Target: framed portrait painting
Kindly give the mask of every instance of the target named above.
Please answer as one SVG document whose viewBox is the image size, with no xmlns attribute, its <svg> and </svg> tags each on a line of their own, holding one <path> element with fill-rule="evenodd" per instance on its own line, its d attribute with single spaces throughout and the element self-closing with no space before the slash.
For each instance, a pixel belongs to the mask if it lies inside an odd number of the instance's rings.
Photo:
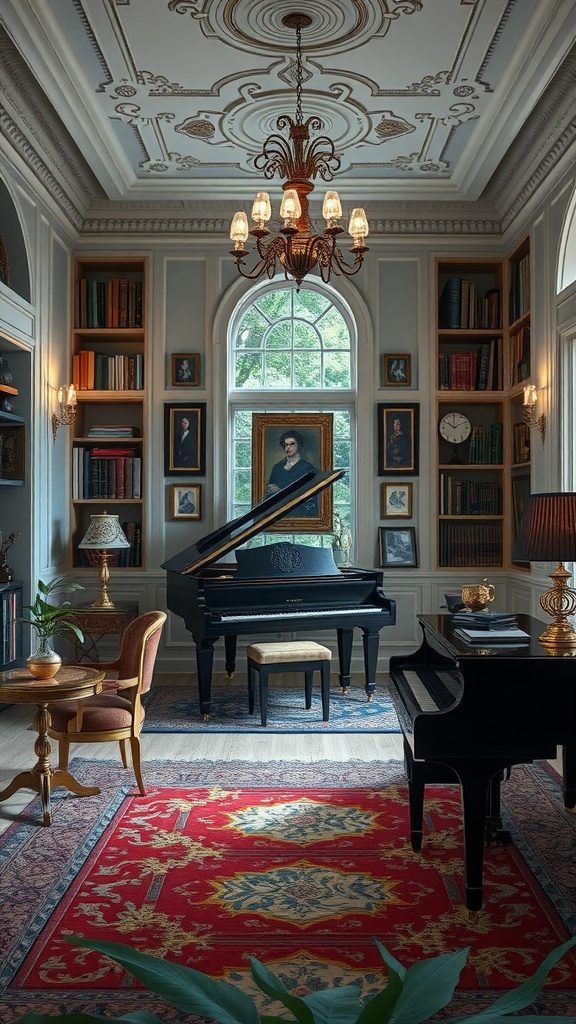
<svg viewBox="0 0 576 1024">
<path fill-rule="evenodd" d="M 252 417 L 252 502 L 253 506 L 311 471 L 332 469 L 333 447 L 333 414 L 309 413 L 254 413 Z M 332 488 L 326 488 L 298 506 L 271 528 L 283 532 L 330 532 L 332 528 Z"/>
<path fill-rule="evenodd" d="M 182 519 L 189 520 L 201 518 L 201 484 L 174 484 L 170 485 L 169 496 L 169 514 L 171 520 L 178 520 Z"/>
<path fill-rule="evenodd" d="M 412 483 L 408 482 L 405 483 L 394 482 L 382 484 L 382 518 L 411 518 L 412 514 Z"/>
<path fill-rule="evenodd" d="M 380 527 L 378 532 L 379 536 L 379 545 L 380 563 L 382 567 L 394 568 L 417 567 L 416 539 L 414 527 Z"/>
<path fill-rule="evenodd" d="M 174 386 L 197 386 L 200 381 L 200 358 L 199 354 L 171 354 L 171 384 Z"/>
<path fill-rule="evenodd" d="M 203 475 L 205 471 L 206 447 L 206 408 L 205 403 L 195 404 L 164 404 L 164 475 L 174 475 L 186 473 Z"/>
<path fill-rule="evenodd" d="M 382 476 L 394 473 L 406 475 L 418 475 L 419 411 L 419 404 L 389 404 L 379 403 L 377 408 L 378 422 L 378 475 Z"/>
<path fill-rule="evenodd" d="M 388 387 L 411 386 L 411 356 L 408 354 L 384 354 L 382 357 L 382 386 Z"/>
</svg>

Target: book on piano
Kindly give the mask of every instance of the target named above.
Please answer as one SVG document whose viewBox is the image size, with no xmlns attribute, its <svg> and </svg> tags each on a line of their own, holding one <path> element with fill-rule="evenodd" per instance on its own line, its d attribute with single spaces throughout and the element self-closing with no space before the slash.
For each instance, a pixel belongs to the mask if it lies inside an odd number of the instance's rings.
<svg viewBox="0 0 576 1024">
<path fill-rule="evenodd" d="M 455 613 L 452 622 L 453 627 L 462 627 L 462 628 L 488 631 L 517 628 L 517 616 L 509 613 Z"/>
<path fill-rule="evenodd" d="M 517 627 L 502 629 L 470 629 L 459 627 L 454 630 L 455 635 L 469 644 L 475 644 L 483 646 L 521 644 L 530 642 L 530 638 L 529 634 Z"/>
</svg>

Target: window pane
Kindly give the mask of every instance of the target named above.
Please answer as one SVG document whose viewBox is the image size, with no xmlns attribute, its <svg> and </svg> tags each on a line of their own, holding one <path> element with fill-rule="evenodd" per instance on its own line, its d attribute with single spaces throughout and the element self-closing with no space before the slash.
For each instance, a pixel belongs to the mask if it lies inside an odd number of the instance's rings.
<svg viewBox="0 0 576 1024">
<path fill-rule="evenodd" d="M 294 310 L 295 315 L 304 319 L 315 321 L 330 307 L 330 300 L 319 292 L 302 289 L 295 297 Z"/>
<path fill-rule="evenodd" d="M 349 348 L 349 332 L 345 321 L 341 313 L 332 306 L 326 313 L 318 324 L 318 328 L 322 333 L 324 345 L 329 348 Z"/>
<path fill-rule="evenodd" d="M 257 301 L 258 306 L 270 321 L 270 323 L 280 318 L 291 317 L 291 289 L 282 289 L 280 290 L 272 291 L 261 297 Z"/>
<path fill-rule="evenodd" d="M 289 388 L 291 384 L 290 374 L 291 372 L 291 362 L 290 353 L 279 351 L 267 352 L 264 386 L 271 388 Z"/>
<path fill-rule="evenodd" d="M 247 312 L 240 323 L 236 336 L 235 343 L 237 348 L 260 348 L 263 343 L 264 332 L 266 328 L 267 324 L 261 314 L 256 307 L 251 307 Z"/>
<path fill-rule="evenodd" d="M 310 325 L 300 320 L 294 321 L 294 344 L 296 348 L 320 349 L 320 338 L 316 330 Z"/>
<path fill-rule="evenodd" d="M 289 350 L 292 343 L 292 320 L 285 320 L 280 322 L 270 329 L 266 338 L 266 349 L 276 349 Z"/>
<path fill-rule="evenodd" d="M 319 353 L 309 352 L 303 352 L 294 354 L 294 363 L 295 385 L 298 388 L 320 388 L 322 383 L 321 378 L 321 362 Z"/>
<path fill-rule="evenodd" d="M 239 355 L 236 362 L 235 377 L 235 388 L 254 388 L 262 387 L 262 356 L 257 354 L 247 355 Z"/>
<path fill-rule="evenodd" d="M 236 442 L 234 454 L 234 464 L 236 469 L 245 468 L 250 468 L 251 464 L 251 442 L 247 440 L 245 441 Z"/>
<path fill-rule="evenodd" d="M 324 385 L 328 388 L 349 388 L 351 385 L 350 361 L 349 353 L 337 352 L 326 352 L 324 364 Z"/>
</svg>

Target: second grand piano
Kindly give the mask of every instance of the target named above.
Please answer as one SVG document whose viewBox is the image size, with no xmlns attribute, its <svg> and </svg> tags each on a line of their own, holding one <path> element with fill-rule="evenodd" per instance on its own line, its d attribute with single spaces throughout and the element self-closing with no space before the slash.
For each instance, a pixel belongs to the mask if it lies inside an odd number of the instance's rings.
<svg viewBox="0 0 576 1024">
<path fill-rule="evenodd" d="M 224 638 L 226 671 L 230 677 L 236 668 L 237 636 L 336 629 L 341 689 L 350 685 L 350 669 L 354 628 L 362 630 L 366 694 L 369 700 L 375 688 L 380 628 L 395 624 L 395 602 L 383 595 L 381 571 L 370 569 L 336 567 L 331 549 L 283 543 L 244 547 L 251 539 L 263 533 L 295 507 L 338 480 L 345 471 L 313 472 L 261 502 L 248 513 L 227 524 L 165 562 L 162 567 L 167 570 L 167 605 L 169 610 L 182 618 L 195 643 L 200 711 L 206 717 L 211 711 L 211 683 L 215 644 L 220 637 Z M 237 562 L 222 561 L 235 550 Z"/>
</svg>

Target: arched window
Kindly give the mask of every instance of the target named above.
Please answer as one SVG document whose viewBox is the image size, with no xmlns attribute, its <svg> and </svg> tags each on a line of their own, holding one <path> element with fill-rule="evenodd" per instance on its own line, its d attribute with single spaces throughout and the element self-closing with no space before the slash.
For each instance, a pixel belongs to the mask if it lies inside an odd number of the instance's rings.
<svg viewBox="0 0 576 1024">
<path fill-rule="evenodd" d="M 246 512 L 254 505 L 252 431 L 254 413 L 308 414 L 313 412 L 333 415 L 332 467 L 346 469 L 346 474 L 332 489 L 334 514 L 351 530 L 353 515 L 353 491 L 351 484 L 354 457 L 353 441 L 356 418 L 356 328 L 350 309 L 340 296 L 319 282 L 307 284 L 297 292 L 292 283 L 271 282 L 252 291 L 237 308 L 229 326 L 228 395 L 231 436 L 229 469 L 232 519 Z M 300 543 L 331 545 L 333 534 L 283 534 Z M 279 540 L 278 531 L 271 535 L 259 535 L 252 543 L 261 544 Z"/>
</svg>

